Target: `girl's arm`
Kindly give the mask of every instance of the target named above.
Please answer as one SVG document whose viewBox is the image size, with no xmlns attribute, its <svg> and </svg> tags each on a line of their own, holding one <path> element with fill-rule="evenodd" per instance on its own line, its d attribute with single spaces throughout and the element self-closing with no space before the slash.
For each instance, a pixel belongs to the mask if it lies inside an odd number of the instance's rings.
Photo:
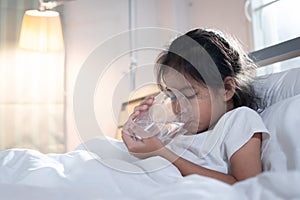
<svg viewBox="0 0 300 200">
<path fill-rule="evenodd" d="M 157 138 L 153 137 L 145 139 L 141 141 L 137 141 L 127 134 L 123 133 L 122 137 L 129 151 L 134 155 L 140 157 L 160 156 L 164 158 L 173 163 L 180 171 L 183 176 L 193 174 L 197 174 L 213 178 L 220 180 L 229 184 L 233 184 L 238 181 L 244 180 L 244 179 L 252 177 L 258 174 L 262 171 L 260 154 L 261 142 L 261 133 L 256 133 L 246 144 L 233 154 L 230 160 L 231 174 L 226 174 L 216 171 L 205 168 L 189 161 L 181 157 L 174 153 L 163 145 Z"/>
<path fill-rule="evenodd" d="M 230 184 L 234 184 L 235 182 L 243 180 L 247 178 L 252 177 L 258 174 L 262 171 L 260 154 L 261 142 L 261 133 L 256 133 L 244 146 L 234 153 L 230 160 L 231 170 L 231 175 L 222 173 L 202 167 L 182 158 L 178 156 L 168 149 L 164 147 L 164 150 L 160 152 L 160 156 L 161 156 L 173 163 L 180 171 L 183 176 L 191 174 L 197 174 L 217 179 Z"/>
<path fill-rule="evenodd" d="M 165 149 L 160 156 L 168 160 L 173 163 L 173 165 L 177 167 L 180 171 L 183 176 L 189 175 L 192 174 L 197 174 L 217 179 L 227 183 L 232 184 L 236 182 L 237 180 L 234 176 L 226 174 L 216 171 L 205 168 L 189 161 L 183 158 L 178 156 L 168 149 L 166 147 Z"/>
</svg>

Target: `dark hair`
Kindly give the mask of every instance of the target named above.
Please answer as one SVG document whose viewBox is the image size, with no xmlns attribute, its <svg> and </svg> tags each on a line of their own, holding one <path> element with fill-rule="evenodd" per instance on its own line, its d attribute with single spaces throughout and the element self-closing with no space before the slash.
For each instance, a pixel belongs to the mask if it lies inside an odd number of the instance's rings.
<svg viewBox="0 0 300 200">
<path fill-rule="evenodd" d="M 209 86 L 213 88 L 227 87 L 223 82 L 225 78 L 229 76 L 233 77 L 236 85 L 236 89 L 233 98 L 234 107 L 246 106 L 257 110 L 257 98 L 252 87 L 252 78 L 255 73 L 256 66 L 253 62 L 240 47 L 237 41 L 232 38 L 225 38 L 222 33 L 213 30 L 199 29 L 195 29 L 179 37 L 172 42 L 167 51 L 162 52 L 157 61 L 156 69 L 157 71 L 157 83 L 163 87 L 164 83 L 164 75 L 169 67 L 178 71 L 184 75 L 190 76 L 201 84 Z"/>
</svg>

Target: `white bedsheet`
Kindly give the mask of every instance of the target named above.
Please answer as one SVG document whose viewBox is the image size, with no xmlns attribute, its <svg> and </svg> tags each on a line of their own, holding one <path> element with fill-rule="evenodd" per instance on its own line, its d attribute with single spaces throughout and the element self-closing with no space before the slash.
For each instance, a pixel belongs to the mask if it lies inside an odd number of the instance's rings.
<svg viewBox="0 0 300 200">
<path fill-rule="evenodd" d="M 182 177 L 177 169 L 165 160 L 159 157 L 155 157 L 139 161 L 123 161 L 118 158 L 110 159 L 105 159 L 105 165 L 94 154 L 81 149 L 64 154 L 43 154 L 33 150 L 17 149 L 11 149 L 0 153 L 0 199 L 7 200 L 14 199 L 26 199 L 30 200 L 41 199 L 45 200 L 52 199 L 59 200 L 74 199 L 150 199 L 182 199 L 228 199 L 232 200 L 253 199 L 300 199 L 300 171 L 276 172 L 266 172 L 256 177 L 244 181 L 231 186 L 213 179 L 196 175 Z M 112 166 L 122 167 L 125 171 L 114 170 Z M 153 170 L 149 173 L 149 167 L 154 169 L 160 166 L 166 166 L 158 170 Z"/>
</svg>

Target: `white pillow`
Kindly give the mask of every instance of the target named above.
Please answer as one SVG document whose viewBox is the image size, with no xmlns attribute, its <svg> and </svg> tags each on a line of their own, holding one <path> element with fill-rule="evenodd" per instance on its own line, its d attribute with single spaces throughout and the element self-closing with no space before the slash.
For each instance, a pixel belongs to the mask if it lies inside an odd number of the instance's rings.
<svg viewBox="0 0 300 200">
<path fill-rule="evenodd" d="M 280 101 L 269 107 L 264 110 L 261 114 L 261 116 L 266 126 L 270 132 L 271 138 L 268 145 L 263 151 L 262 156 L 263 166 L 265 170 L 281 171 L 286 170 L 300 170 L 300 144 L 299 146 L 300 138 L 300 112 L 300 95 L 296 95 L 296 96 L 288 98 L 284 100 Z"/>
<path fill-rule="evenodd" d="M 300 68 L 294 68 L 296 69 L 291 69 L 283 72 L 257 77 L 256 77 L 253 85 L 255 91 L 262 100 L 263 103 L 265 107 L 268 107 L 275 103 L 287 98 L 300 94 Z"/>
</svg>

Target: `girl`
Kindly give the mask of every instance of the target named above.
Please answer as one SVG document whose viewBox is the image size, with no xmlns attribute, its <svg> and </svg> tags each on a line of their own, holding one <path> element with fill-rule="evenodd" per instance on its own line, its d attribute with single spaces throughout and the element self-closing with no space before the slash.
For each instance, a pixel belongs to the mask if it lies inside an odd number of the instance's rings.
<svg viewBox="0 0 300 200">
<path fill-rule="evenodd" d="M 259 174 L 262 170 L 261 163 L 262 135 L 268 132 L 265 127 L 259 115 L 252 109 L 256 109 L 256 98 L 251 86 L 251 78 L 255 69 L 253 62 L 231 40 L 225 38 L 222 34 L 212 30 L 195 29 L 179 37 L 172 42 L 168 50 L 160 55 L 157 64 L 157 79 L 161 89 L 175 88 L 188 98 L 193 108 L 192 119 L 185 127 L 190 134 L 178 136 L 170 144 L 166 145 L 155 136 L 138 140 L 133 136 L 130 124 L 143 112 L 147 110 L 153 102 L 154 98 L 150 97 L 137 107 L 125 125 L 122 132 L 122 138 L 130 153 L 136 156 L 145 158 L 153 156 L 160 156 L 169 161 L 178 168 L 183 176 L 197 174 L 217 179 L 231 184 Z"/>
</svg>

